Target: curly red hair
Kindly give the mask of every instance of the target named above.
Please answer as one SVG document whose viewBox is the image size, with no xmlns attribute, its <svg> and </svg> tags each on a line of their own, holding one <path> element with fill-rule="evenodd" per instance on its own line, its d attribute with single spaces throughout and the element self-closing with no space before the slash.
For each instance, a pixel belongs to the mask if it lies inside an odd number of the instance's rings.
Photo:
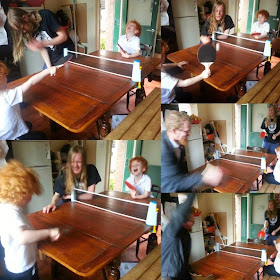
<svg viewBox="0 0 280 280">
<path fill-rule="evenodd" d="M 142 165 L 145 170 L 143 173 L 146 174 L 148 170 L 148 162 L 144 157 L 140 156 L 136 156 L 136 157 L 130 159 L 129 162 L 129 168 L 130 172 L 132 172 L 131 170 L 132 166 L 132 162 L 135 161 L 141 162 Z"/>
<path fill-rule="evenodd" d="M 262 15 L 266 18 L 266 22 L 269 18 L 269 14 L 267 10 L 259 10 L 258 12 L 257 10 L 256 17 L 258 17 L 258 15 Z"/>
<path fill-rule="evenodd" d="M 140 24 L 140 23 L 135 20 L 131 20 L 127 22 L 126 27 L 131 23 L 134 23 L 136 26 L 137 31 L 138 29 L 138 33 L 136 34 L 134 34 L 138 37 L 140 37 L 140 36 L 142 32 L 142 28 Z"/>
<path fill-rule="evenodd" d="M 18 206 L 20 202 L 28 195 L 33 195 L 34 193 L 38 195 L 42 192 L 41 186 L 38 178 L 35 172 L 30 168 L 25 167 L 23 164 L 15 160 L 11 160 L 7 165 L 3 166 L 0 170 L 0 202 L 7 203 L 11 203 Z"/>
<path fill-rule="evenodd" d="M 6 65 L 4 65 L 6 64 L 0 61 L 0 77 L 3 75 L 7 76 L 9 72 L 9 71 Z"/>
</svg>

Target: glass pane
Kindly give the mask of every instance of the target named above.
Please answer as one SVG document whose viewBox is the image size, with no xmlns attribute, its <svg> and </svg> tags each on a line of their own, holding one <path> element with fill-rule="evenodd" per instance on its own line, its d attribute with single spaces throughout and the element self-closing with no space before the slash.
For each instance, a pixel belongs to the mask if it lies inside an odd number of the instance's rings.
<svg viewBox="0 0 280 280">
<path fill-rule="evenodd" d="M 131 20 L 135 20 L 139 22 L 141 26 L 151 26 L 152 14 L 153 0 L 129 0 L 128 3 L 128 21 Z"/>
</svg>

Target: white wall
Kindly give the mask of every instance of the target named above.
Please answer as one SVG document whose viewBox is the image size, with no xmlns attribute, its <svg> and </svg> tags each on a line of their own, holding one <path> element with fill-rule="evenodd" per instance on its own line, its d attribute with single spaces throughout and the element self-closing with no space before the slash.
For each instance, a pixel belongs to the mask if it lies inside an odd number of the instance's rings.
<svg viewBox="0 0 280 280">
<path fill-rule="evenodd" d="M 267 104 L 252 104 L 252 132 L 259 132 L 261 131 L 261 127 L 260 129 L 263 120 L 266 116 L 268 111 Z"/>
<path fill-rule="evenodd" d="M 159 140 L 146 140 L 143 142 L 142 151 L 142 156 L 147 160 L 150 165 L 156 165 L 160 166 L 161 164 L 161 141 Z"/>
<path fill-rule="evenodd" d="M 207 123 L 211 120 L 226 120 L 227 140 L 227 151 L 230 152 L 234 146 L 234 104 L 217 104 L 213 103 L 209 104 L 205 104 L 197 104 L 198 111 L 198 115 L 202 120 L 201 125 L 203 129 Z"/>
<path fill-rule="evenodd" d="M 234 194 L 222 194 L 210 193 L 212 194 L 206 193 L 201 193 L 197 195 L 197 206 L 202 212 L 202 220 L 203 220 L 210 214 L 208 213 L 219 212 L 226 212 L 227 224 L 227 240 L 228 244 L 230 244 L 234 242 L 234 231 L 235 225 L 234 212 L 235 214 Z"/>
</svg>

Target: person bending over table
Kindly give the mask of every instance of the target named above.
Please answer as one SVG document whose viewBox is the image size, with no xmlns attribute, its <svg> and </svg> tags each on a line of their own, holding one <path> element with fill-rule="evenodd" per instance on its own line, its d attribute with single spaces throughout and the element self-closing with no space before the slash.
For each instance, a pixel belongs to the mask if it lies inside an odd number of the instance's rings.
<svg viewBox="0 0 280 280">
<path fill-rule="evenodd" d="M 266 266 L 263 267 L 264 271 L 264 273 L 268 274 L 269 276 L 273 276 L 280 277 L 280 237 L 278 237 L 274 242 L 276 249 L 276 250 L 269 258 Z"/>
<path fill-rule="evenodd" d="M 191 274 L 191 268 L 189 265 L 189 260 L 191 249 L 191 239 L 190 232 L 194 223 L 194 211 L 192 207 L 191 208 L 195 195 L 196 194 L 188 194 L 187 198 L 184 203 L 181 204 L 173 211 L 171 219 L 169 223 L 166 227 L 162 234 L 161 267 L 161 274 L 162 280 L 198 280 L 203 279 L 211 280 L 215 279 L 214 275 L 212 274 L 206 277 Z"/>
<path fill-rule="evenodd" d="M 213 6 L 212 12 L 210 16 L 207 20 L 202 28 L 201 33 L 200 39 L 203 44 L 207 44 L 211 42 L 212 34 L 215 31 L 224 33 L 229 35 L 230 29 L 234 27 L 234 24 L 231 17 L 229 15 L 225 15 L 226 11 L 226 8 L 224 2 L 220 1 L 216 1 Z M 228 35 L 218 35 L 217 33 L 217 39 L 226 39 Z"/>
<path fill-rule="evenodd" d="M 268 243 L 268 245 L 274 245 L 273 241 L 277 239 L 279 237 L 280 233 L 280 209 L 277 208 L 276 202 L 274 199 L 270 199 L 268 203 L 268 208 L 265 212 L 264 216 L 265 218 L 264 226 L 262 230 L 262 231 L 266 232 L 265 239 Z"/>
<path fill-rule="evenodd" d="M 264 10 L 260 10 L 256 12 L 257 21 L 253 23 L 251 31 L 251 33 L 261 33 L 258 35 L 253 35 L 255 39 L 259 39 L 266 38 L 270 30 L 270 26 L 268 22 L 266 21 L 269 19 L 269 15 L 268 11 Z"/>
<path fill-rule="evenodd" d="M 174 111 L 173 109 L 165 118 L 166 131 L 163 131 L 161 135 L 161 175 L 162 193 L 191 192 L 197 189 L 202 185 L 206 185 L 215 186 L 219 185 L 223 177 L 223 172 L 221 168 L 210 165 L 205 171 L 203 175 L 196 173 L 188 174 L 187 162 L 186 161 L 185 147 L 188 137 L 191 133 L 191 124 L 190 117 L 184 112 Z"/>
<path fill-rule="evenodd" d="M 67 163 L 65 169 L 62 170 L 58 176 L 55 182 L 54 189 L 54 195 L 51 204 L 43 208 L 43 213 L 48 213 L 54 211 L 58 205 L 70 201 L 72 192 L 74 192 L 74 188 L 86 190 L 94 193 L 96 184 L 101 181 L 98 171 L 95 166 L 91 164 L 87 165 L 86 162 L 86 156 L 84 148 L 78 145 L 74 145 L 76 146 L 72 146 L 68 153 Z M 78 193 L 78 199 L 84 199 L 82 200 L 92 199 L 92 194 L 86 193 L 81 192 L 81 194 Z"/>
<path fill-rule="evenodd" d="M 46 9 L 36 11 L 29 13 L 19 8 L 11 8 L 8 12 L 8 22 L 11 27 L 13 42 L 13 51 L 14 61 L 17 62 L 21 60 L 24 54 L 24 38 L 27 41 L 26 46 L 33 51 L 40 51 L 45 63 L 44 68 L 48 67 L 49 68 L 53 65 L 59 65 L 64 63 L 70 56 L 64 57 L 63 50 L 65 48 L 74 51 L 74 45 L 72 41 L 65 32 L 64 28 L 60 25 L 52 12 Z M 55 71 L 50 74 L 54 75 Z"/>
<path fill-rule="evenodd" d="M 151 192 L 152 184 L 150 177 L 146 174 L 148 170 L 148 162 L 144 157 L 140 156 L 136 156 L 136 157 L 130 159 L 129 162 L 129 169 L 131 173 L 130 177 L 126 180 L 127 182 L 131 184 L 135 187 L 136 191 L 132 190 L 130 190 L 130 194 L 132 198 L 137 199 L 143 199 L 149 197 Z M 129 190 L 127 186 L 126 185 L 126 190 Z"/>
<path fill-rule="evenodd" d="M 167 71 L 173 68 L 178 67 L 184 71 L 184 65 L 186 65 L 189 63 L 186 61 L 182 61 L 178 63 L 165 63 L 165 56 L 169 48 L 165 41 L 161 40 L 161 66 L 162 64 L 161 71 L 161 104 L 169 104 L 175 101 L 179 102 L 184 103 L 187 94 L 182 92 L 182 90 L 180 94 L 178 91 L 176 93 L 176 88 L 181 88 L 190 86 L 204 79 L 208 78 L 211 74 L 210 69 L 204 71 L 199 75 L 195 77 L 183 80 L 172 76 L 165 71 Z"/>
<path fill-rule="evenodd" d="M 268 173 L 263 175 L 264 177 L 264 179 L 267 183 L 272 184 L 280 185 L 280 152 L 280 146 L 278 146 L 275 150 L 277 157 L 277 161 L 275 166 L 273 172 Z"/>
<path fill-rule="evenodd" d="M 136 57 L 140 55 L 140 40 L 139 38 L 141 34 L 142 30 L 141 25 L 135 20 L 130 20 L 126 25 L 125 35 L 121 35 L 118 41 L 118 47 L 119 51 L 123 57 L 128 58 Z"/>
</svg>

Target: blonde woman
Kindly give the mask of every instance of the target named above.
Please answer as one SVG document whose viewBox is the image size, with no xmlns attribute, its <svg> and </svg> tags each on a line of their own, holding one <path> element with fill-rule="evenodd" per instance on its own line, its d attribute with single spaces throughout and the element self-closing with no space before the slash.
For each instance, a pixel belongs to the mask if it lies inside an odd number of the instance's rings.
<svg viewBox="0 0 280 280">
<path fill-rule="evenodd" d="M 26 46 L 33 51 L 40 51 L 45 63 L 44 68 L 48 67 L 49 68 L 53 65 L 59 65 L 64 63 L 68 58 L 63 56 L 63 49 L 66 48 L 73 50 L 74 48 L 73 43 L 66 33 L 62 26 L 60 25 L 52 12 L 46 9 L 36 11 L 29 13 L 19 8 L 11 8 L 8 13 L 8 22 L 11 27 L 11 31 L 13 40 L 13 50 L 14 62 L 19 62 L 22 58 L 24 54 L 24 49 L 25 41 L 26 39 Z M 50 74 L 55 75 L 55 72 Z"/>
<path fill-rule="evenodd" d="M 262 147 L 266 149 L 268 153 L 275 154 L 276 154 L 275 150 L 279 145 L 280 137 L 280 120 L 276 113 L 276 109 L 274 105 L 269 105 L 268 110 L 267 116 L 264 119 L 262 123 L 261 128 L 265 132 L 265 136 L 264 138 Z"/>
<path fill-rule="evenodd" d="M 59 204 L 70 201 L 72 192 L 74 188 L 86 190 L 94 192 L 96 184 L 101 181 L 98 171 L 95 166 L 91 164 L 87 165 L 86 162 L 86 156 L 85 151 L 80 145 L 75 145 L 69 150 L 67 162 L 66 166 L 60 173 L 55 183 L 54 188 L 54 195 L 51 204 L 43 208 L 43 213 L 48 213 L 54 211 Z M 86 200 L 87 199 L 91 199 L 93 195 L 86 193 L 81 193 L 78 198 Z"/>
<path fill-rule="evenodd" d="M 226 9 L 225 4 L 221 1 L 216 1 L 214 5 L 213 6 L 212 12 L 210 16 L 205 23 L 201 31 L 201 35 L 200 39 L 203 44 L 206 44 L 211 42 L 212 33 L 215 31 L 221 32 L 229 35 L 230 29 L 234 27 L 234 24 L 231 17 L 230 16 L 225 14 L 226 13 Z M 218 35 L 217 38 L 220 39 L 225 39 L 228 37 L 225 35 Z"/>
</svg>

